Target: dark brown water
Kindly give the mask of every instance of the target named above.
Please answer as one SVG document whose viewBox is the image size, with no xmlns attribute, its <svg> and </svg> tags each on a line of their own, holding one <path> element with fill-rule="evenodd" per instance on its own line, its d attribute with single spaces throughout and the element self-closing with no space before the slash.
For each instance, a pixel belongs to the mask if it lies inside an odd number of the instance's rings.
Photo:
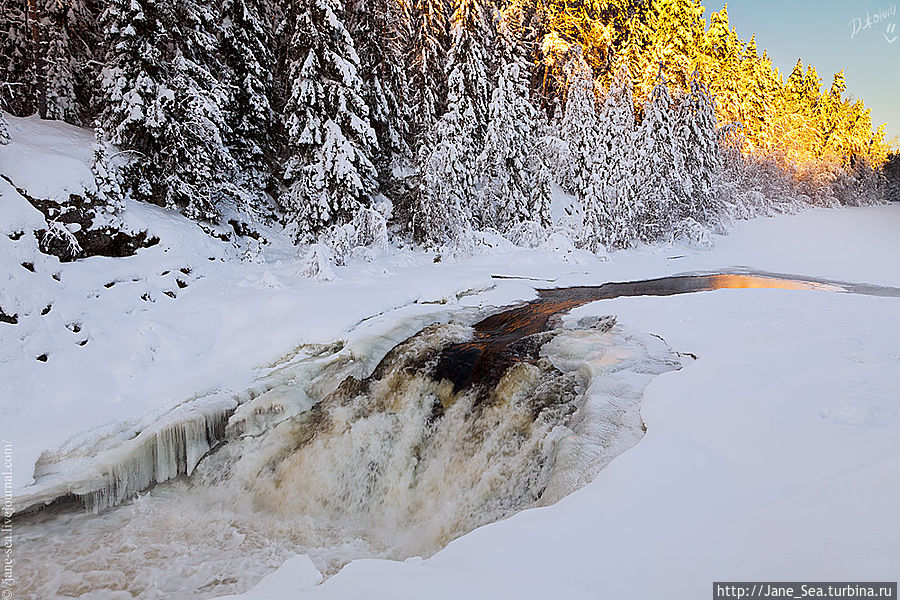
<svg viewBox="0 0 900 600">
<path fill-rule="evenodd" d="M 455 391 L 474 385 L 492 386 L 512 363 L 532 360 L 540 345 L 531 342 L 537 334 L 550 330 L 562 315 L 575 308 L 597 301 L 622 297 L 647 296 L 665 296 L 725 289 L 751 289 L 816 290 L 882 296 L 900 297 L 900 289 L 866 284 L 857 284 L 781 274 L 736 271 L 729 273 L 682 275 L 632 282 L 612 282 L 601 285 L 558 288 L 537 290 L 538 296 L 536 300 L 501 311 L 482 320 L 474 325 L 474 340 L 451 345 L 442 352 L 435 374 L 437 379 L 445 378 L 453 382 Z"/>
</svg>

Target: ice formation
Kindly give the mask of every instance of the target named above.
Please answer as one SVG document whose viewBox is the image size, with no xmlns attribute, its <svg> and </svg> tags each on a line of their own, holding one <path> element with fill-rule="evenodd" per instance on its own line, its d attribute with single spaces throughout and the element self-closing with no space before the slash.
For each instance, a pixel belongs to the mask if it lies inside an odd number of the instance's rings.
<svg viewBox="0 0 900 600">
<path fill-rule="evenodd" d="M 160 483 L 192 472 L 200 461 L 224 436 L 226 422 L 238 404 L 249 397 L 226 393 L 215 394 L 188 402 L 170 411 L 160 419 L 137 431 L 127 426 L 121 426 L 96 437 L 88 444 L 81 444 L 83 436 L 74 439 L 57 452 L 45 452 L 34 467 L 35 484 L 26 489 L 26 494 L 15 498 L 14 510 L 18 512 L 48 504 L 61 497 L 72 496 L 82 501 L 87 510 L 96 513 L 119 503 L 155 483 Z"/>
<path fill-rule="evenodd" d="M 354 558 L 428 556 L 466 532 L 529 507 L 552 503 L 590 480 L 594 473 L 640 439 L 643 430 L 638 408 L 644 387 L 655 375 L 679 367 L 681 359 L 656 337 L 624 331 L 609 318 L 571 321 L 562 328 L 531 334 L 521 361 L 509 366 L 499 379 L 455 390 L 451 381 L 432 377 L 443 348 L 472 339 L 472 327 L 441 319 L 387 351 L 389 342 L 435 315 L 377 331 L 353 351 L 341 345 L 300 348 L 264 374 L 261 385 L 245 397 L 221 396 L 149 430 L 109 451 L 109 477 L 81 495 L 94 511 L 121 501 L 143 485 L 193 472 L 193 477 L 170 482 L 101 517 L 37 514 L 21 524 L 20 560 L 26 573 L 35 567 L 22 586 L 25 598 L 42 598 L 99 588 L 124 591 L 136 598 L 178 597 L 187 599 L 244 591 L 293 554 L 309 554 L 318 569 L 328 576 Z M 54 572 L 40 575 L 49 554 Z M 221 438 L 229 439 L 211 454 L 205 453 Z M 168 572 L 176 555 L 179 566 L 177 576 Z M 80 518 L 78 527 L 65 523 Z"/>
</svg>

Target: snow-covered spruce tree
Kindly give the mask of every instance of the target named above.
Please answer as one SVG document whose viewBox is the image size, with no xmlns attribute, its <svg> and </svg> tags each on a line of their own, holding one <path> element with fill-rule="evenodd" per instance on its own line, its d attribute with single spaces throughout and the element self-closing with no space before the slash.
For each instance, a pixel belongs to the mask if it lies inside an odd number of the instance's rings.
<svg viewBox="0 0 900 600">
<path fill-rule="evenodd" d="M 173 119 L 166 123 L 161 156 L 156 159 L 162 166 L 163 201 L 165 206 L 181 209 L 185 215 L 192 219 L 217 222 L 224 207 L 241 205 L 243 195 L 235 182 L 238 167 L 225 143 L 228 130 L 223 107 L 229 102 L 226 88 L 215 79 L 207 68 L 183 54 L 177 54 L 173 62 L 171 88 L 174 93 Z"/>
<path fill-rule="evenodd" d="M 644 106 L 644 118 L 637 132 L 636 150 L 638 154 L 637 170 L 641 183 L 639 198 L 643 209 L 640 218 L 640 236 L 643 241 L 650 242 L 673 235 L 679 215 L 684 213 L 683 206 L 690 201 L 691 183 L 685 168 L 674 117 L 673 104 L 664 77 L 660 74 L 652 92 L 650 101 Z"/>
<path fill-rule="evenodd" d="M 683 157 L 685 170 L 691 182 L 689 201 L 681 206 L 681 212 L 678 216 L 683 219 L 692 219 L 703 225 L 714 225 L 720 213 L 718 186 L 723 165 L 723 156 L 718 140 L 718 132 L 714 101 L 705 85 L 700 82 L 699 75 L 696 71 L 690 83 L 690 93 L 681 98 L 675 115 L 677 139 L 680 143 L 680 153 Z"/>
<path fill-rule="evenodd" d="M 452 41 L 448 62 L 448 99 L 447 110 L 435 127 L 434 132 L 422 149 L 421 168 L 421 187 L 413 213 L 413 231 L 416 238 L 427 245 L 438 245 L 448 242 L 464 242 L 473 226 L 473 210 L 478 198 L 478 178 L 475 167 L 483 143 L 489 93 L 489 84 L 482 43 L 489 35 L 481 0 L 457 0 L 452 22 Z"/>
<path fill-rule="evenodd" d="M 369 122 L 369 109 L 361 95 L 362 85 L 358 72 L 359 60 L 351 38 L 344 24 L 342 5 L 336 0 L 299 0 L 293 4 L 291 14 L 293 29 L 289 48 L 290 72 L 290 94 L 285 110 L 287 122 L 287 164 L 284 176 L 288 189 L 280 201 L 298 241 L 310 241 L 327 227 L 347 223 L 360 208 L 369 204 L 377 189 L 376 173 L 371 159 L 377 150 L 375 133 Z"/>
<path fill-rule="evenodd" d="M 447 0 L 415 0 L 411 7 L 411 27 L 409 47 L 409 84 L 410 96 L 409 101 L 413 115 L 414 128 L 413 137 L 420 144 L 430 132 L 436 120 L 444 113 L 447 95 L 447 81 L 445 67 L 447 63 L 447 51 L 449 43 L 447 9 Z"/>
<path fill-rule="evenodd" d="M 270 24 L 271 8 L 266 0 L 225 0 L 222 8 L 223 16 L 221 39 L 222 58 L 227 70 L 228 96 L 226 118 L 230 135 L 226 141 L 241 169 L 243 177 L 257 199 L 261 196 L 268 182 L 271 170 L 275 113 L 272 107 L 274 59 L 272 49 L 274 37 Z"/>
<path fill-rule="evenodd" d="M 598 144 L 598 158 L 604 165 L 602 195 L 607 220 L 602 227 L 601 238 L 606 247 L 624 248 L 638 238 L 638 217 L 640 210 L 638 190 L 640 183 L 637 177 L 635 147 L 636 125 L 633 105 L 631 76 L 626 62 L 622 61 L 617 69 L 600 112 Z"/>
<path fill-rule="evenodd" d="M 463 103 L 470 107 L 474 117 L 473 124 L 477 136 L 483 136 L 486 128 L 488 108 L 491 96 L 491 79 L 490 58 L 494 37 L 491 23 L 490 2 L 483 0 L 455 0 L 453 15 L 451 21 L 451 46 L 448 54 L 447 73 L 448 104 L 455 103 L 458 107 Z"/>
<path fill-rule="evenodd" d="M 102 107 L 101 123 L 113 143 L 132 155 L 123 175 L 125 185 L 134 198 L 181 210 L 192 219 L 218 220 L 220 204 L 237 196 L 233 183 L 235 163 L 224 142 L 227 132 L 223 109 L 228 100 L 225 88 L 211 73 L 221 71 L 218 59 L 216 16 L 211 9 L 192 0 L 172 4 L 146 0 L 113 0 L 104 15 L 104 23 L 109 34 L 106 62 L 103 72 L 99 103 Z"/>
<path fill-rule="evenodd" d="M 121 177 L 117 167 L 113 164 L 108 156 L 104 133 L 102 127 L 97 125 L 95 129 L 95 143 L 93 151 L 94 157 L 91 170 L 94 177 L 96 190 L 90 196 L 96 212 L 102 211 L 112 214 L 117 214 L 124 210 L 124 199 L 121 184 Z"/>
<path fill-rule="evenodd" d="M 563 118 L 561 124 L 562 137 L 568 143 L 571 167 L 568 179 L 570 191 L 577 198 L 580 217 L 575 224 L 579 229 L 577 236 L 579 245 L 592 251 L 601 251 L 604 228 L 610 218 L 603 200 L 604 167 L 597 147 L 600 131 L 596 109 L 595 85 L 591 68 L 587 63 L 579 46 L 572 48 L 572 55 L 566 65 L 567 93 Z"/>
<path fill-rule="evenodd" d="M 154 162 L 164 144 L 163 134 L 175 100 L 174 93 L 169 86 L 167 60 L 161 49 L 167 28 L 155 3 L 144 0 L 112 0 L 101 17 L 102 26 L 107 32 L 105 64 L 101 74 L 101 85 L 96 102 L 101 109 L 100 123 L 112 143 L 130 154 L 129 165 L 124 174 L 125 185 L 136 199 L 150 201 L 157 195 L 159 168 Z"/>
<path fill-rule="evenodd" d="M 42 118 L 60 120 L 79 125 L 86 108 L 79 105 L 75 89 L 92 81 L 94 70 L 91 66 L 93 56 L 92 49 L 96 41 L 96 29 L 91 12 L 83 0 L 38 0 L 41 17 L 41 57 L 40 72 L 42 100 Z"/>
<path fill-rule="evenodd" d="M 42 118 L 63 119 L 80 125 L 82 115 L 87 109 L 96 74 L 93 50 L 96 45 L 98 34 L 93 6 L 86 0 L 16 0 L 0 3 L 0 102 L 13 113 L 23 115 L 38 113 Z"/>
<path fill-rule="evenodd" d="M 37 44 L 32 37 L 33 32 L 39 30 L 35 26 L 34 4 L 24 0 L 0 2 L 0 106 L 12 113 L 21 116 L 33 114 L 36 110 L 37 72 L 36 64 Z"/>
<path fill-rule="evenodd" d="M 480 214 L 493 217 L 481 225 L 492 225 L 501 231 L 506 231 L 520 223 L 532 221 L 544 227 L 550 225 L 550 189 L 540 177 L 543 165 L 535 146 L 539 115 L 529 98 L 529 85 L 526 68 L 512 45 L 505 40 L 496 86 L 492 94 L 484 145 L 476 165 L 477 174 L 481 177 L 480 200 Z"/>
<path fill-rule="evenodd" d="M 410 34 L 410 17 L 407 11 L 407 5 L 396 0 L 349 0 L 349 28 L 360 58 L 360 76 L 364 84 L 363 97 L 371 111 L 370 119 L 378 140 L 379 151 L 376 162 L 382 181 L 389 179 L 395 163 L 411 157 L 410 141 L 413 128 L 413 116 L 412 105 L 406 101 L 410 91 L 406 57 Z"/>
</svg>

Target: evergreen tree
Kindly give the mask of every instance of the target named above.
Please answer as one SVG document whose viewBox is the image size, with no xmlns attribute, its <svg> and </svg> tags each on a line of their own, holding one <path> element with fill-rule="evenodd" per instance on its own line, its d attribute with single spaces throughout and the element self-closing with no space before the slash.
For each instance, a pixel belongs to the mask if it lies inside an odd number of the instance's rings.
<svg viewBox="0 0 900 600">
<path fill-rule="evenodd" d="M 235 200 L 237 193 L 234 185 L 235 163 L 224 142 L 228 133 L 223 110 L 229 99 L 225 89 L 211 73 L 221 71 L 218 59 L 216 16 L 210 9 L 192 0 L 186 0 L 175 5 L 161 4 L 151 0 L 112 0 L 104 16 L 109 36 L 106 64 L 103 71 L 100 103 L 103 107 L 101 122 L 114 144 L 129 152 L 132 158 L 124 172 L 124 182 L 134 198 L 154 202 L 172 209 L 180 208 L 191 218 L 217 220 L 223 203 Z"/>
<path fill-rule="evenodd" d="M 476 205 L 478 178 L 475 172 L 475 164 L 483 142 L 489 91 L 483 43 L 489 33 L 481 0 L 458 0 L 453 17 L 452 39 L 447 68 L 448 103 L 446 112 L 436 126 L 430 142 L 424 146 L 422 153 L 422 183 L 413 216 L 414 233 L 419 240 L 429 244 L 439 244 L 449 240 L 459 241 L 467 235 L 473 225 L 473 209 Z"/>
<path fill-rule="evenodd" d="M 602 201 L 606 220 L 599 234 L 605 246 L 619 248 L 626 247 L 637 238 L 637 218 L 641 211 L 638 189 L 639 183 L 635 176 L 636 165 L 635 146 L 636 125 L 633 106 L 632 83 L 627 63 L 621 62 L 602 107 L 598 124 L 597 152 L 599 161 L 603 164 Z"/>
<path fill-rule="evenodd" d="M 644 118 L 637 132 L 638 172 L 642 182 L 641 199 L 643 210 L 641 217 L 641 237 L 644 241 L 651 242 L 669 235 L 674 231 L 677 220 L 691 194 L 691 182 L 685 170 L 684 161 L 672 108 L 673 103 L 664 78 L 660 75 L 649 102 L 644 108 Z"/>
<path fill-rule="evenodd" d="M 36 0 L 23 0 L 0 3 L 0 100 L 8 111 L 19 116 L 30 115 L 36 111 L 37 86 L 37 40 L 34 35 L 39 32 Z"/>
<path fill-rule="evenodd" d="M 717 200 L 717 177 L 722 167 L 722 158 L 718 142 L 718 131 L 715 113 L 714 101 L 707 89 L 699 80 L 699 73 L 695 73 L 691 83 L 691 91 L 679 101 L 675 117 L 676 136 L 680 144 L 679 153 L 683 158 L 685 172 L 690 181 L 690 192 L 689 201 L 683 205 L 678 216 L 682 218 L 692 218 L 703 224 L 712 222 L 718 213 Z"/>
<path fill-rule="evenodd" d="M 411 151 L 409 144 L 413 127 L 412 106 L 405 100 L 410 91 L 406 62 L 406 46 L 409 41 L 409 16 L 406 11 L 406 5 L 394 0 L 351 0 L 349 28 L 360 57 L 360 76 L 364 85 L 363 97 L 371 110 L 371 122 L 377 136 L 379 148 L 378 166 L 383 179 L 388 179 L 395 160 L 411 157 Z"/>
<path fill-rule="evenodd" d="M 25 115 L 37 112 L 42 118 L 66 120 L 75 124 L 81 124 L 82 114 L 86 112 L 92 88 L 96 82 L 93 49 L 96 45 L 98 33 L 91 5 L 85 0 L 17 0 L 3 3 L 0 8 L 0 100 L 14 113 Z"/>
<path fill-rule="evenodd" d="M 182 209 L 186 217 L 217 222 L 224 208 L 242 207 L 242 190 L 236 185 L 237 165 L 226 145 L 228 131 L 223 108 L 228 102 L 227 89 L 216 80 L 205 66 L 195 62 L 182 53 L 174 58 L 171 86 L 175 101 L 172 107 L 172 118 L 166 124 L 163 135 L 164 143 L 160 157 L 156 159 L 162 168 L 163 201 L 165 206 Z"/>
<path fill-rule="evenodd" d="M 161 49 L 166 27 L 155 3 L 144 0 L 112 0 L 102 16 L 103 27 L 108 33 L 105 65 L 102 71 L 100 95 L 96 102 L 102 107 L 100 120 L 103 129 L 109 136 L 112 143 L 131 154 L 131 160 L 125 174 L 125 183 L 136 199 L 151 201 L 156 195 L 153 188 L 157 183 L 158 168 L 154 166 L 153 159 L 158 156 L 164 144 L 163 137 L 165 127 L 171 116 L 174 94 L 168 85 L 166 58 Z"/>
<path fill-rule="evenodd" d="M 787 80 L 785 85 L 785 89 L 787 102 L 787 108 L 790 113 L 795 116 L 801 114 L 804 90 L 804 81 L 805 77 L 803 61 L 798 59 Z"/>
<path fill-rule="evenodd" d="M 93 153 L 94 157 L 91 170 L 94 177 L 96 191 L 90 195 L 92 200 L 96 205 L 94 210 L 103 210 L 109 213 L 117 214 L 124 210 L 124 199 L 121 184 L 121 179 L 117 168 L 113 165 L 108 156 L 103 128 L 98 125 L 95 129 L 95 143 Z"/>
<path fill-rule="evenodd" d="M 702 44 L 704 31 L 702 15 L 704 10 L 699 0 L 656 0 L 650 4 L 649 28 L 654 33 L 650 34 L 649 62 L 644 73 L 652 83 L 653 67 L 661 68 L 670 79 L 673 86 L 682 88 L 686 86 L 688 77 L 694 70 L 699 60 L 699 51 Z"/>
<path fill-rule="evenodd" d="M 719 101 L 720 113 L 724 122 L 741 122 L 742 115 L 740 109 L 743 99 L 743 92 L 741 83 L 743 43 L 738 37 L 735 30 L 731 28 L 726 4 L 720 11 L 711 15 L 704 48 L 705 56 L 700 65 L 706 81 L 712 82 L 711 89 Z M 683 73 L 683 78 L 677 87 L 678 90 L 689 91 L 688 81 L 693 71 Z"/>
<path fill-rule="evenodd" d="M 528 83 L 522 63 L 513 54 L 513 48 L 507 46 L 489 108 L 489 117 L 484 146 L 476 166 L 476 171 L 482 179 L 480 195 L 481 214 L 493 216 L 483 225 L 492 224 L 502 231 L 522 222 L 533 221 L 545 227 L 550 224 L 550 191 L 546 184 L 542 185 L 540 175 L 543 165 L 535 149 L 534 133 L 537 128 L 539 115 L 528 97 Z"/>
<path fill-rule="evenodd" d="M 411 92 L 410 102 L 415 127 L 413 132 L 417 142 L 421 143 L 428 134 L 436 121 L 445 111 L 447 92 L 446 64 L 449 41 L 449 31 L 446 0 L 415 0 L 411 13 L 411 32 L 409 68 L 409 88 Z"/>
<path fill-rule="evenodd" d="M 247 181 L 258 196 L 266 186 L 271 171 L 275 124 L 275 112 L 272 107 L 275 59 L 271 49 L 274 42 L 274 36 L 269 25 L 271 16 L 264 0 L 225 0 L 223 7 L 222 44 L 222 56 L 227 69 L 229 90 L 226 117 L 230 134 L 227 142 Z"/>
<path fill-rule="evenodd" d="M 566 68 L 568 79 L 565 110 L 561 125 L 562 135 L 569 148 L 571 170 L 568 179 L 570 189 L 579 202 L 580 218 L 578 237 L 580 245 L 593 251 L 601 250 L 604 228 L 610 220 L 603 198 L 604 165 L 598 151 L 597 142 L 600 132 L 596 109 L 595 86 L 591 69 L 585 60 L 580 48 L 575 47 Z"/>
<path fill-rule="evenodd" d="M 75 124 L 81 124 L 82 111 L 76 95 L 79 73 L 93 74 L 93 69 L 88 66 L 93 58 L 91 51 L 94 26 L 90 13 L 82 0 L 39 0 L 41 19 L 41 76 L 43 83 L 41 87 L 43 111 L 41 115 L 45 119 L 62 120 Z"/>
<path fill-rule="evenodd" d="M 0 109 L 0 145 L 5 145 L 10 143 L 10 138 L 8 126 L 5 116 Z"/>
<path fill-rule="evenodd" d="M 490 15 L 484 4 L 484 0 L 456 0 L 455 9 L 452 19 L 451 43 L 447 64 L 447 73 L 448 105 L 455 105 L 457 110 L 472 113 L 472 122 L 478 137 L 483 136 L 487 119 L 487 111 L 491 95 L 489 54 L 494 38 L 489 19 Z"/>
<path fill-rule="evenodd" d="M 348 222 L 361 207 L 370 204 L 372 195 L 377 192 L 376 175 L 372 160 L 376 150 L 375 134 L 369 122 L 369 110 L 360 93 L 362 85 L 358 72 L 359 60 L 351 38 L 343 22 L 344 14 L 337 0 L 302 0 L 295 4 L 290 15 L 293 25 L 289 56 L 291 92 L 286 106 L 288 159 L 284 178 L 290 189 L 280 198 L 288 219 L 300 240 L 310 240 L 327 227 Z"/>
</svg>

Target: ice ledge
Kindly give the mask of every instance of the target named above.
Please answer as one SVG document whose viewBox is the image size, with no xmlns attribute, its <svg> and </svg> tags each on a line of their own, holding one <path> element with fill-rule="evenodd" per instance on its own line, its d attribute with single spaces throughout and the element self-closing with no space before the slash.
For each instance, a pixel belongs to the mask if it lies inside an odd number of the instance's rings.
<svg viewBox="0 0 900 600">
<path fill-rule="evenodd" d="M 135 433 L 127 424 L 103 433 L 89 445 L 77 445 L 74 449 L 45 452 L 36 463 L 33 484 L 24 488 L 11 500 L 14 514 L 38 510 L 61 498 L 73 498 L 83 503 L 86 509 L 96 513 L 119 503 L 145 488 L 192 472 L 203 457 L 224 438 L 228 420 L 240 404 L 250 399 L 253 394 L 248 393 L 220 392 L 187 401 Z"/>
</svg>

